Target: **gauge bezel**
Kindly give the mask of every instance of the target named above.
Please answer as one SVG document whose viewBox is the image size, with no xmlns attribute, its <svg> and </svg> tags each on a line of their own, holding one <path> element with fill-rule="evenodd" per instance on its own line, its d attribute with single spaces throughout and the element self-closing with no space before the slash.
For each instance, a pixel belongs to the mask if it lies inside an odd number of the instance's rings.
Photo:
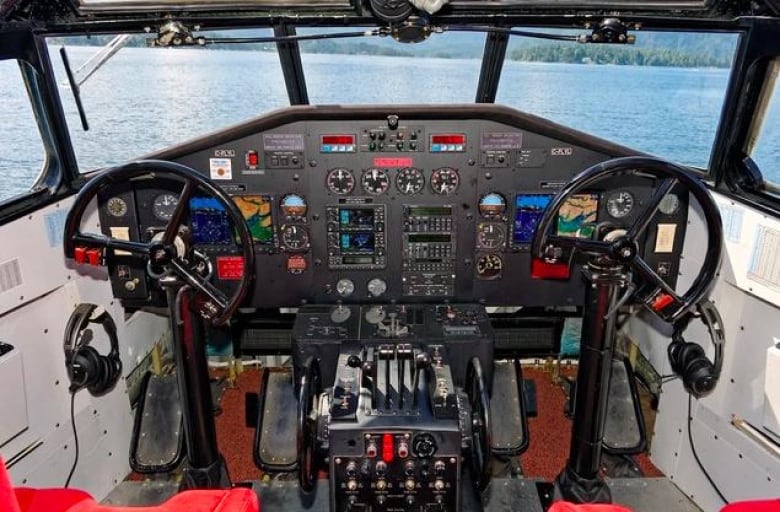
<svg viewBox="0 0 780 512">
<path fill-rule="evenodd" d="M 354 175 L 352 171 L 344 167 L 337 167 L 328 171 L 325 182 L 326 182 L 326 188 L 332 193 L 338 195 L 345 195 L 349 194 L 354 191 L 356 184 L 356 180 Z M 343 171 L 347 173 L 349 184 L 349 190 L 340 190 L 335 188 L 331 182 L 331 178 L 341 171 Z"/>
<path fill-rule="evenodd" d="M 305 197 L 301 194 L 293 192 L 294 193 L 288 193 L 282 196 L 279 202 L 279 208 L 283 215 L 288 218 L 296 220 L 304 218 L 308 212 L 308 203 Z M 303 210 L 301 214 L 294 213 L 290 213 L 285 210 L 284 201 L 291 197 L 296 197 L 300 198 L 303 203 Z"/>
<path fill-rule="evenodd" d="M 116 196 L 113 196 L 106 201 L 106 212 L 110 215 L 114 217 L 124 217 L 128 212 L 128 205 L 126 201 L 120 197 Z M 115 212 L 112 208 L 112 204 L 118 204 L 120 208 L 120 213 Z"/>
<path fill-rule="evenodd" d="M 171 192 L 164 192 L 155 196 L 152 201 L 152 212 L 155 218 L 162 221 L 170 221 L 172 217 L 173 213 L 178 205 L 179 200 L 179 196 Z M 174 199 L 173 205 L 171 206 L 172 210 L 170 215 L 166 214 L 161 214 L 159 209 L 161 206 L 157 204 L 159 200 L 166 196 L 170 197 Z"/>
<path fill-rule="evenodd" d="M 361 179 L 361 188 L 368 194 L 376 196 L 386 193 L 390 187 L 390 177 L 386 169 L 377 167 L 371 167 L 362 172 Z M 368 174 L 373 171 L 377 171 L 377 178 L 382 184 L 381 189 L 377 190 L 368 187 L 366 182 Z"/>
<path fill-rule="evenodd" d="M 493 190 L 482 195 L 479 200 L 477 204 L 479 212 L 482 217 L 490 219 L 495 218 L 502 218 L 506 214 L 508 207 L 507 201 L 506 197 L 502 194 Z M 497 196 L 501 199 L 503 207 L 500 212 L 495 212 L 483 211 L 482 209 L 483 201 L 489 196 Z"/>
<path fill-rule="evenodd" d="M 399 170 L 395 180 L 396 189 L 403 195 L 414 195 L 423 191 L 425 186 L 425 177 L 423 172 L 421 169 L 414 167 L 406 167 Z M 408 192 L 401 188 L 399 181 L 402 175 L 408 174 L 406 173 L 410 173 L 420 180 L 419 186 Z"/>
<path fill-rule="evenodd" d="M 605 194 L 604 203 L 604 207 L 608 215 L 615 219 L 623 219 L 629 216 L 636 204 L 636 198 L 634 194 L 628 190 L 624 189 L 613 191 L 611 191 Z M 622 212 L 617 212 L 612 209 L 616 205 L 615 201 L 622 195 L 625 195 L 630 198 L 626 205 L 628 209 Z"/>
<path fill-rule="evenodd" d="M 439 195 L 450 195 L 456 193 L 460 184 L 460 176 L 457 169 L 450 167 L 441 167 L 434 170 L 431 176 L 430 182 L 432 191 Z M 437 188 L 436 182 L 441 180 L 437 180 L 444 174 L 449 174 L 450 176 L 454 176 L 455 180 L 454 186 L 451 191 L 447 191 Z"/>
</svg>

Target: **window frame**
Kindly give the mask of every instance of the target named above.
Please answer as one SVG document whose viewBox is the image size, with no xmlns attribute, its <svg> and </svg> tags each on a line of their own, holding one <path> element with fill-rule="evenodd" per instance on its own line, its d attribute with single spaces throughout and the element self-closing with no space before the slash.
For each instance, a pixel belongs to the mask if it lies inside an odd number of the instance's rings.
<svg viewBox="0 0 780 512">
<path fill-rule="evenodd" d="M 730 197 L 776 217 L 780 217 L 780 189 L 775 186 L 769 186 L 757 177 L 755 164 L 749 156 L 755 130 L 760 124 L 766 105 L 764 101 L 766 86 L 771 74 L 773 63 L 780 58 L 780 18 L 745 18 L 740 20 L 744 32 L 739 43 L 719 129 L 715 141 L 716 150 L 711 158 L 709 167 L 714 178 L 716 190 Z"/>
<path fill-rule="evenodd" d="M 74 182 L 78 176 L 75 158 L 73 154 L 50 60 L 46 51 L 45 36 L 35 34 L 30 26 L 23 25 L 17 28 L 7 29 L 0 33 L 0 60 L 16 60 L 19 64 L 22 77 L 43 148 L 43 161 L 37 177 L 29 191 L 0 201 L 0 226 L 73 193 L 75 189 Z"/>
</svg>

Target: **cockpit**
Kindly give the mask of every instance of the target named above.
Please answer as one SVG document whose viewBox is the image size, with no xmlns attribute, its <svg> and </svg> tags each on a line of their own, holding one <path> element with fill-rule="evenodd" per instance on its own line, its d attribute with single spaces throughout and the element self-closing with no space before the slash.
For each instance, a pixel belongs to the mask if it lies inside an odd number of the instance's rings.
<svg viewBox="0 0 780 512">
<path fill-rule="evenodd" d="M 778 350 L 778 158 L 780 22 L 776 5 L 704 3 L 585 5 L 399 1 L 272 3 L 21 0 L 0 5 L 0 85 L 13 70 L 29 103 L 37 140 L 21 135 L 14 108 L 1 128 L 16 149 L 0 149 L 0 166 L 11 178 L 0 196 L 0 346 L 0 395 L 9 413 L 0 430 L 0 454 L 16 486 L 84 488 L 105 506 L 153 506 L 194 493 L 246 488 L 263 508 L 341 512 L 556 510 L 597 503 L 637 510 L 718 510 L 730 501 L 767 500 L 756 506 L 777 506 L 780 354 Z M 35 165 L 39 140 L 43 157 L 36 177 L 16 170 Z M 536 462 L 556 465 L 552 473 L 533 473 Z"/>
</svg>

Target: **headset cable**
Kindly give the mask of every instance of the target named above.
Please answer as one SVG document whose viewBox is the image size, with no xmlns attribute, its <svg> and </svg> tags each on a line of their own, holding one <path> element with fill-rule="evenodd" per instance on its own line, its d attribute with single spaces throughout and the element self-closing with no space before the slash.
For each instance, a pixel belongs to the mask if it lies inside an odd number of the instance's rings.
<svg viewBox="0 0 780 512">
<path fill-rule="evenodd" d="M 689 393 L 688 402 L 687 430 L 690 447 L 695 460 L 702 472 L 724 504 L 729 504 L 729 501 L 725 497 L 707 471 L 700 460 L 697 453 L 693 442 L 691 425 L 692 421 L 692 397 Z"/>
<path fill-rule="evenodd" d="M 79 446 L 78 435 L 76 427 L 75 416 L 75 399 L 76 391 L 71 391 L 70 410 L 70 414 L 71 424 L 73 432 L 74 437 L 75 453 L 75 457 L 64 487 L 68 488 L 78 463 L 79 457 Z"/>
</svg>

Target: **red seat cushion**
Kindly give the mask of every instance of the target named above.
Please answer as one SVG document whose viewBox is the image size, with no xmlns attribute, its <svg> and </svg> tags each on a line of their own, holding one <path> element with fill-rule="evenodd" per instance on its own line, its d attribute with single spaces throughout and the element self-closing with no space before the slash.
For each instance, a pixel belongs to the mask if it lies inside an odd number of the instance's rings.
<svg viewBox="0 0 780 512">
<path fill-rule="evenodd" d="M 759 500 L 736 502 L 727 505 L 721 509 L 721 512 L 780 512 L 780 498 L 767 500 Z"/>
<path fill-rule="evenodd" d="M 159 506 L 143 507 L 121 507 L 100 505 L 86 492 L 70 489 L 51 489 L 13 488 L 3 460 L 0 457 L 0 512 L 260 512 L 259 502 L 256 494 L 251 489 L 239 488 L 228 490 L 195 490 L 182 492 L 174 496 Z"/>
<path fill-rule="evenodd" d="M 563 501 L 558 501 L 553 503 L 547 512 L 632 512 L 631 510 L 623 506 L 614 504 L 579 504 Z"/>
</svg>

